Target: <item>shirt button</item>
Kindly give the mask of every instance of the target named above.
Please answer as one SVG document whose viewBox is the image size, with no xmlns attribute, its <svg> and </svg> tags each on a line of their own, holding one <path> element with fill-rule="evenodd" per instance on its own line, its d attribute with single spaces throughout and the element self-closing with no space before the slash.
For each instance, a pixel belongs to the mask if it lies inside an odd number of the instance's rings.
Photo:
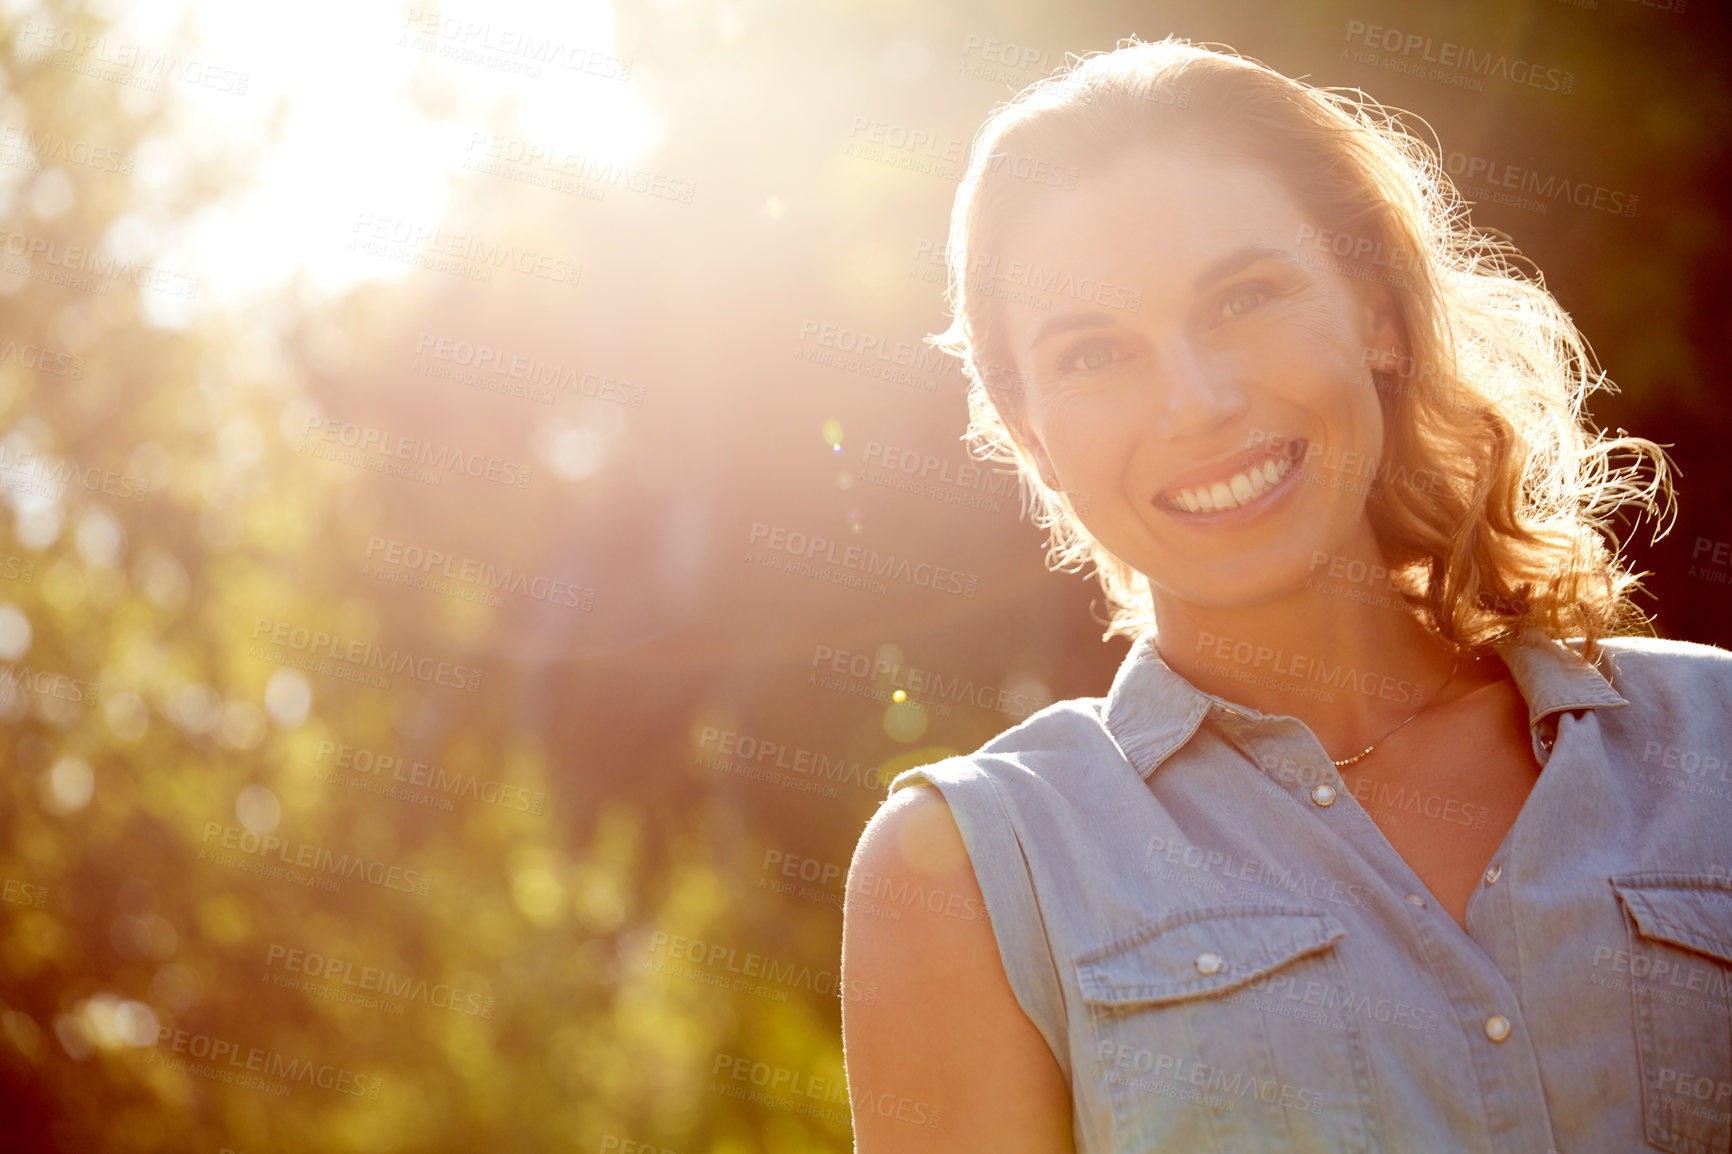
<svg viewBox="0 0 1732 1154">
<path fill-rule="evenodd" d="M 1213 952 L 1204 952 L 1195 959 L 1195 968 L 1204 975 L 1213 975 L 1223 967 L 1223 959 L 1217 954 Z"/>
<path fill-rule="evenodd" d="M 1484 1028 L 1486 1036 L 1493 1042 L 1502 1042 L 1508 1037 L 1511 1031 L 1511 1025 L 1508 1019 L 1502 1015 L 1494 1015 L 1487 1020 Z"/>
<path fill-rule="evenodd" d="M 1502 871 L 1501 866 L 1493 865 L 1485 871 L 1484 877 L 1487 884 L 1495 884 L 1501 876 Z"/>
<path fill-rule="evenodd" d="M 1407 894 L 1404 900 L 1415 907 L 1424 908 L 1426 904 L 1424 900 L 1420 895 L 1414 894 Z"/>
<path fill-rule="evenodd" d="M 1319 784 L 1311 792 L 1311 799 L 1317 806 L 1326 808 L 1332 805 L 1336 799 L 1336 790 L 1330 784 Z"/>
</svg>

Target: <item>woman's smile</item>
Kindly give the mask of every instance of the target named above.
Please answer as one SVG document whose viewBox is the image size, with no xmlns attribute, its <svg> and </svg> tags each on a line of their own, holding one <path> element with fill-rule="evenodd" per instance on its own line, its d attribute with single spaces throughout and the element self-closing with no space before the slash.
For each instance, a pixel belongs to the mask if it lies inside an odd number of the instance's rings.
<svg viewBox="0 0 1732 1154">
<path fill-rule="evenodd" d="M 1187 525 L 1238 525 L 1265 515 L 1297 484 L 1299 470 L 1297 462 L 1303 459 L 1309 441 L 1301 437 L 1266 443 L 1186 471 L 1154 495 L 1152 503 L 1163 512 Z"/>
</svg>

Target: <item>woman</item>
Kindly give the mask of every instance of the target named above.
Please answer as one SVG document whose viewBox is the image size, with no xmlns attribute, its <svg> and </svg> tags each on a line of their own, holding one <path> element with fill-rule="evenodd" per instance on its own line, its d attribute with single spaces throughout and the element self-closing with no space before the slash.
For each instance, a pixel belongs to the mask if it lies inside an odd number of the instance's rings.
<svg viewBox="0 0 1732 1154">
<path fill-rule="evenodd" d="M 1732 654 L 1648 637 L 1605 524 L 1623 506 L 1666 512 L 1666 457 L 1648 441 L 1598 438 L 1579 422 L 1581 400 L 1600 380 L 1562 307 L 1465 222 L 1433 154 L 1379 110 L 1298 83 L 1243 59 L 1172 41 L 1126 45 L 1034 86 L 994 114 L 977 140 L 951 226 L 951 329 L 937 340 L 968 366 L 975 450 L 1020 467 L 1061 564 L 1093 561 L 1113 610 L 1112 631 L 1137 637 L 1106 696 L 1055 704 L 975 752 L 901 774 L 856 849 L 844 921 L 844 980 L 877 982 L 877 999 L 844 1005 L 845 1046 L 859 1151 L 1725 1151 L 1732 1142 L 1732 827 L 1726 806 Z M 1048 286 L 1046 308 L 994 294 L 993 276 Z"/>
</svg>

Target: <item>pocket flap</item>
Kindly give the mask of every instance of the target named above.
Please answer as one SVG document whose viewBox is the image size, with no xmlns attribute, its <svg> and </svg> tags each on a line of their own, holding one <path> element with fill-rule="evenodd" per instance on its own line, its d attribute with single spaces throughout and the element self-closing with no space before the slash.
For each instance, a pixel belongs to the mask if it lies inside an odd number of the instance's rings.
<svg viewBox="0 0 1732 1154">
<path fill-rule="evenodd" d="M 1233 904 L 1183 911 L 1154 922 L 1078 957 L 1078 979 L 1086 1001 L 1106 1003 L 1163 1003 L 1229 990 L 1267 974 L 1300 957 L 1330 948 L 1346 931 L 1331 914 L 1257 904 Z"/>
<path fill-rule="evenodd" d="M 1674 873 L 1643 873 L 1610 878 L 1611 884 L 1633 919 L 1639 934 L 1699 952 L 1732 965 L 1732 877 Z"/>
</svg>

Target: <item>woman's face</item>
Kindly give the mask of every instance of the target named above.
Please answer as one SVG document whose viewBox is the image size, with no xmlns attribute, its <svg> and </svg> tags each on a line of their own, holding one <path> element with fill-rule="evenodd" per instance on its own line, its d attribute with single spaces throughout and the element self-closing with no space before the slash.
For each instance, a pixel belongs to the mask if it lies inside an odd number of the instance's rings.
<svg viewBox="0 0 1732 1154">
<path fill-rule="evenodd" d="M 1003 326 L 1026 392 L 1024 438 L 1051 482 L 1074 496 L 1094 537 L 1166 593 L 1201 605 L 1253 604 L 1301 585 L 1317 557 L 1372 546 L 1364 507 L 1382 447 L 1382 419 L 1366 351 L 1395 348 L 1402 336 L 1387 293 L 1303 262 L 1300 239 L 1317 227 L 1275 182 L 1251 165 L 1190 150 L 1162 153 L 1139 148 L 1064 190 L 1046 190 L 1006 233 L 995 268 L 1027 260 L 1040 278 L 1069 276 L 1082 292 L 1049 296 L 1050 309 L 1002 302 Z"/>
</svg>

